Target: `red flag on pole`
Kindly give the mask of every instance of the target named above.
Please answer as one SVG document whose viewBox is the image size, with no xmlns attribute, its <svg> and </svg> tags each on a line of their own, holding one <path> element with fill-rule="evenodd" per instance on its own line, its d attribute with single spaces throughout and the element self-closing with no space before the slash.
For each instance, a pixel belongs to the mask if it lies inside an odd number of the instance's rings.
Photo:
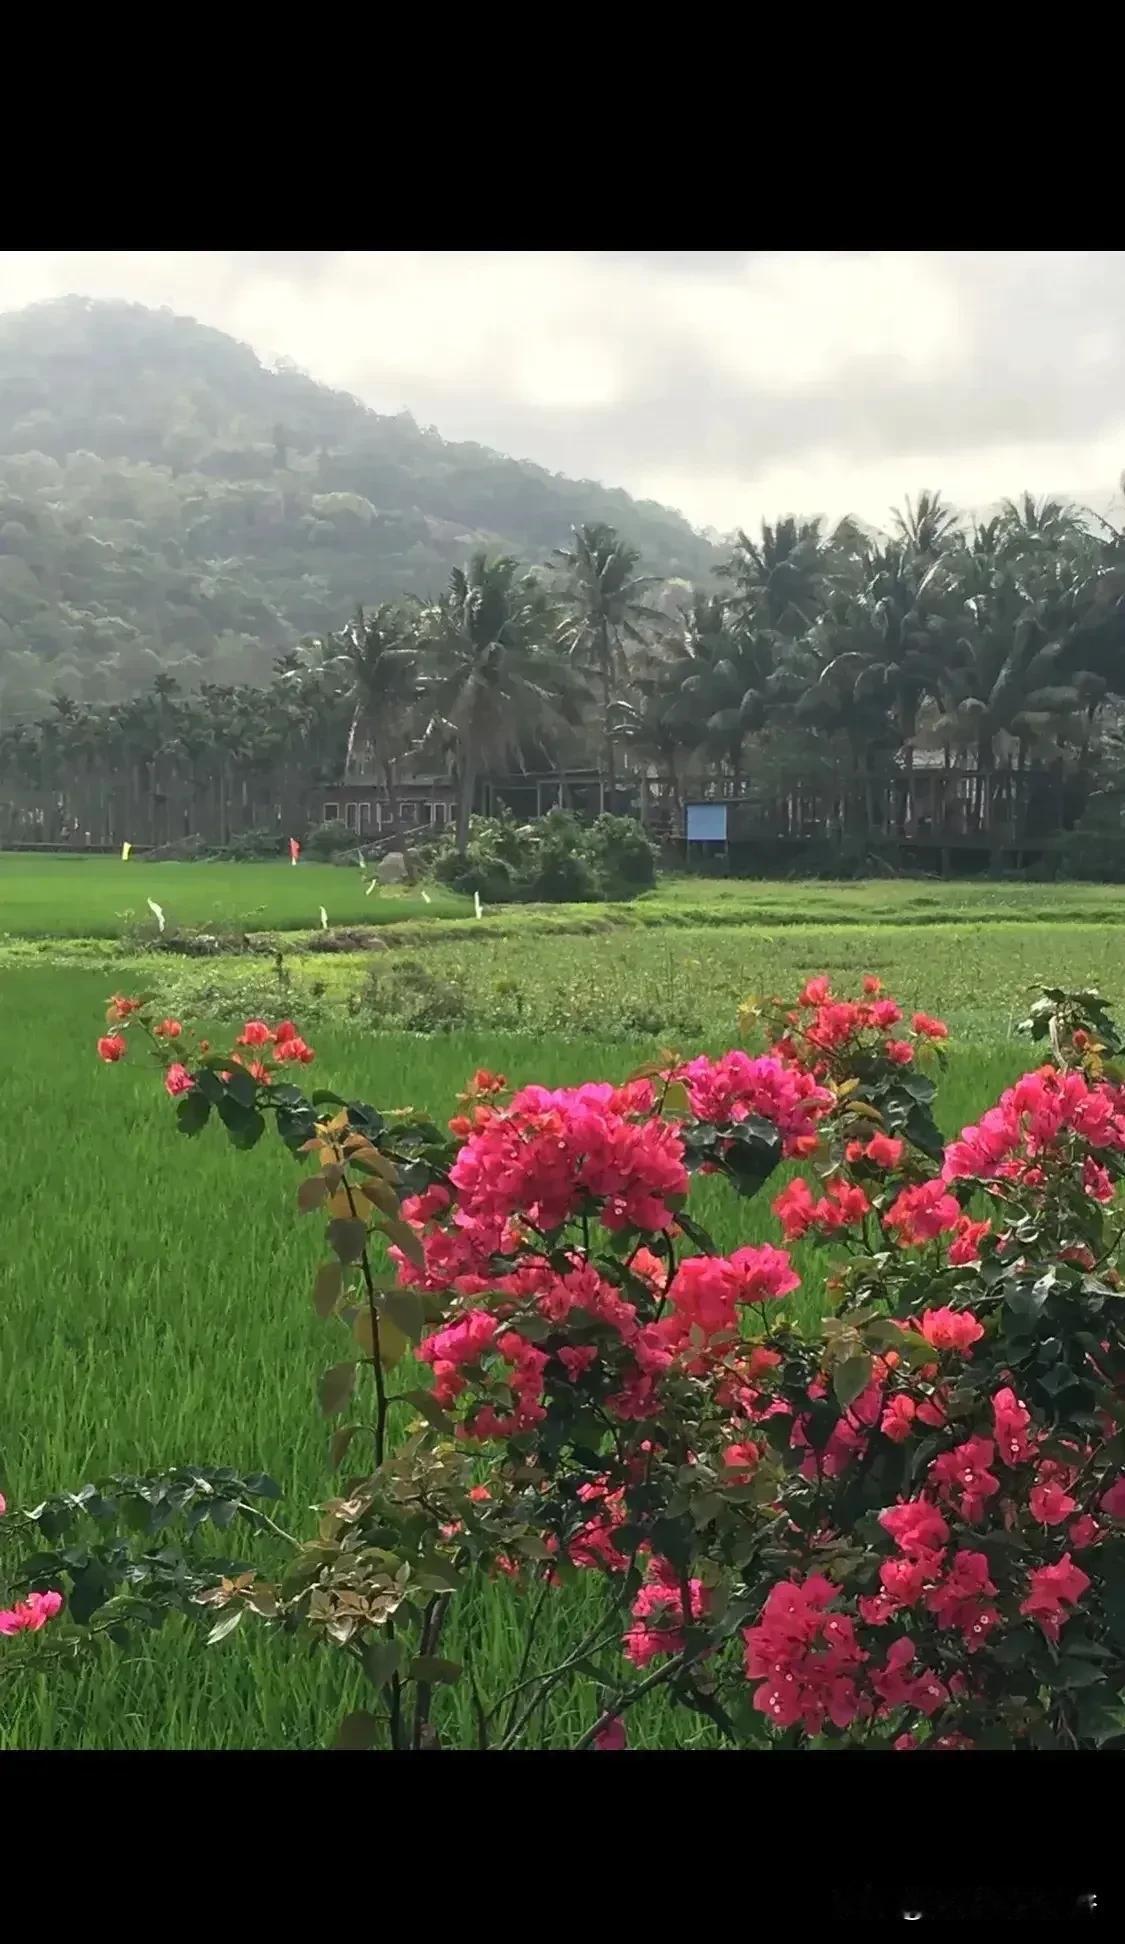
<svg viewBox="0 0 1125 1944">
<path fill-rule="evenodd" d="M 291 862 L 294 867 L 297 864 L 301 848 L 299 841 L 294 838 L 289 838 L 289 849 Z"/>
</svg>

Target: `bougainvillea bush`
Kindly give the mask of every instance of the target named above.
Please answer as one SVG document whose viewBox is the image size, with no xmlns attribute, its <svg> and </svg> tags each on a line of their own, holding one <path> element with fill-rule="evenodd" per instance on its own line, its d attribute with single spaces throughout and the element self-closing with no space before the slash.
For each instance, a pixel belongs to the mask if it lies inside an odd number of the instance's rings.
<svg viewBox="0 0 1125 1944">
<path fill-rule="evenodd" d="M 252 1148 L 270 1123 L 304 1167 L 296 1204 L 328 1225 L 312 1302 L 351 1344 L 318 1384 L 340 1485 L 311 1534 L 287 1536 L 259 1502 L 277 1493 L 270 1480 L 192 1468 L 90 1486 L 3 1521 L 14 1548 L 35 1528 L 39 1550 L 8 1570 L 13 1603 L 0 1622 L 28 1656 L 94 1632 L 122 1641 L 172 1610 L 203 1618 L 215 1644 L 241 1624 L 297 1633 L 362 1665 L 370 1700 L 337 1730 L 342 1746 L 440 1747 L 445 1684 L 467 1683 L 479 1746 L 513 1748 L 534 1737 L 546 1695 L 572 1682 L 586 1720 L 575 1747 L 625 1748 L 631 1707 L 658 1687 L 734 1745 L 951 1750 L 1125 1746 L 1125 1367 L 1118 1186 L 1125 1169 L 1125 1079 L 1115 1028 L 1098 994 L 1045 990 L 1024 1026 L 1044 1060 L 948 1144 L 932 1113 L 947 1028 L 887 996 L 873 977 L 850 999 L 814 978 L 792 1002 L 747 1007 L 742 1023 L 761 1051 L 660 1062 L 623 1083 L 510 1092 L 502 1076 L 477 1072 L 448 1127 L 301 1088 L 312 1052 L 291 1022 L 248 1021 L 233 1047 L 210 1049 L 145 999 L 114 999 L 98 1052 L 107 1063 L 148 1048 L 186 1136 L 217 1120 L 237 1148 Z M 441 1652 L 451 1605 L 496 1574 L 525 1588 L 521 1680 L 504 1695 L 490 1692 L 488 1665 Z M 691 1179 L 707 1172 L 738 1196 L 770 1194 L 777 1239 L 721 1253 L 691 1211 Z M 564 1662 L 544 1665 L 535 1636 L 541 1612 L 578 1580 L 597 1588 L 592 1629 Z M 207 1529 L 236 1521 L 292 1548 L 281 1577 L 206 1549 Z M 823 1245 L 822 1302 L 801 1306 L 788 1244 L 804 1236 Z"/>
</svg>

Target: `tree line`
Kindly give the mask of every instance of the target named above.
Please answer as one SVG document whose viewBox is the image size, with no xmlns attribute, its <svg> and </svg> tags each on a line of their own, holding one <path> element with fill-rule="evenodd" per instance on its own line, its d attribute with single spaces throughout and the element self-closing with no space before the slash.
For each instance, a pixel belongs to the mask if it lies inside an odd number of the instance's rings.
<svg viewBox="0 0 1125 1944">
<path fill-rule="evenodd" d="M 856 783 L 891 768 L 907 776 L 920 747 L 986 775 L 998 765 L 1090 764 L 1116 759 L 1117 706 L 1125 699 L 1125 537 L 1110 523 L 1070 505 L 1023 496 L 983 522 L 960 521 L 937 493 L 924 492 L 894 515 L 890 532 L 786 518 L 734 539 L 714 586 L 693 588 L 644 573 L 638 551 L 605 523 L 584 524 L 540 567 L 477 549 L 434 600 L 402 597 L 356 613 L 344 627 L 278 656 L 266 685 L 208 683 L 188 692 L 166 671 L 128 702 L 80 703 L 60 695 L 41 719 L 11 724 L 0 736 L 0 796 L 14 790 L 59 792 L 83 829 L 135 830 L 137 841 L 166 841 L 187 828 L 226 837 L 253 822 L 302 817 L 311 783 L 341 777 L 362 749 L 395 809 L 397 784 L 409 767 L 447 768 L 457 781 L 457 844 L 463 849 L 480 777 L 536 759 L 559 768 L 596 764 L 614 803 L 624 754 L 678 800 L 686 775 L 706 773 L 737 793 L 749 765 L 794 781 L 820 766 Z"/>
</svg>

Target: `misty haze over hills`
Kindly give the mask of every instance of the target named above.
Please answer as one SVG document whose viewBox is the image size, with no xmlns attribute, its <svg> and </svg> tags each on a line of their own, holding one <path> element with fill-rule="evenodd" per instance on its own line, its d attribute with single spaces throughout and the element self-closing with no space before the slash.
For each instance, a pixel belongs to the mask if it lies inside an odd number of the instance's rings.
<svg viewBox="0 0 1125 1944">
<path fill-rule="evenodd" d="M 89 701 L 127 696 L 167 669 L 183 681 L 265 681 L 275 656 L 303 636 L 339 628 L 356 606 L 410 592 L 432 596 L 473 546 L 514 553 L 531 564 L 544 560 L 578 522 L 604 520 L 640 549 L 647 572 L 696 581 L 708 579 L 719 555 L 679 514 L 593 482 L 572 480 L 476 445 L 449 443 L 405 414 L 387 418 L 283 363 L 274 371 L 226 334 L 163 310 L 70 297 L 0 316 L 0 711 L 5 719 L 39 710 L 58 691 Z"/>
</svg>

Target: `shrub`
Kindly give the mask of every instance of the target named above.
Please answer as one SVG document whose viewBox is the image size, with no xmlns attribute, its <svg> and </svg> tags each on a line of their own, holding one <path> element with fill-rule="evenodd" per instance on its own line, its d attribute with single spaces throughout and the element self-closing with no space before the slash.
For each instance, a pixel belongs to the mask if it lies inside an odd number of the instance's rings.
<svg viewBox="0 0 1125 1944">
<path fill-rule="evenodd" d="M 436 974 L 422 961 L 404 955 L 394 957 L 374 968 L 368 976 L 362 997 L 362 1005 L 376 1024 L 391 1024 L 404 1030 L 422 1033 L 439 1032 L 466 1025 L 469 1018 L 469 998 L 464 978 L 458 973 Z"/>
<path fill-rule="evenodd" d="M 515 876 L 510 865 L 502 858 L 484 854 L 471 845 L 464 857 L 453 849 L 438 852 L 434 861 L 434 876 L 436 880 L 462 895 L 472 897 L 476 892 L 485 903 L 497 904 L 511 901 L 518 895 Z"/>
<path fill-rule="evenodd" d="M 1091 797 L 1076 827 L 1055 837 L 1051 843 L 1050 854 L 1059 875 L 1073 880 L 1125 883 L 1125 794 L 1117 789 L 1107 789 Z"/>
<path fill-rule="evenodd" d="M 303 850 L 305 855 L 317 861 L 332 862 L 344 853 L 355 856 L 358 841 L 354 832 L 350 831 L 342 821 L 330 820 L 311 828 L 304 839 Z"/>
<path fill-rule="evenodd" d="M 41 1643 L 79 1637 L 65 1619 L 124 1643 L 155 1606 L 207 1607 L 215 1642 L 241 1624 L 300 1635 L 363 1670 L 371 1703 L 341 1723 L 340 1746 L 436 1747 L 443 1732 L 442 1688 L 463 1672 L 439 1651 L 449 1606 L 496 1572 L 536 1595 L 514 1609 L 525 1636 L 521 1687 L 493 1697 L 483 1659 L 470 1668 L 478 1742 L 505 1749 L 535 1739 L 539 1707 L 569 1670 L 575 1683 L 577 1748 L 622 1748 L 635 1703 L 658 1689 L 737 1746 L 1051 1749 L 1125 1746 L 1125 1332 L 1116 1209 L 1125 1163 L 1125 1075 L 1115 1026 L 1098 994 L 1046 989 L 1022 1027 L 1048 1058 L 946 1146 L 931 1114 L 947 1028 L 922 1012 L 909 1019 L 872 977 L 852 999 L 815 977 L 793 1002 L 746 1007 L 766 1049 L 654 1066 L 624 1083 L 510 1092 L 502 1075 L 475 1073 L 446 1132 L 411 1111 L 389 1114 L 294 1083 L 314 1055 L 290 1021 L 248 1020 L 231 1048 L 205 1050 L 148 1002 L 114 998 L 97 1052 L 113 1064 L 139 1030 L 156 1053 L 182 1132 L 197 1136 L 215 1115 L 237 1148 L 255 1146 L 271 1117 L 288 1149 L 310 1162 L 296 1204 L 327 1219 L 328 1254 L 314 1280 L 313 1305 L 342 1335 L 318 1389 L 343 1483 L 279 1577 L 198 1556 L 190 1540 L 197 1520 L 264 1522 L 252 1499 L 277 1487 L 212 1469 L 92 1485 L 4 1521 L 12 1540 L 35 1546 L 8 1577 L 15 1602 L 0 1619 L 33 1666 Z M 799 1169 L 772 1201 L 779 1239 L 720 1252 L 687 1203 L 693 1174 L 706 1172 L 739 1197 L 758 1193 L 785 1158 Z M 600 1619 L 570 1669 L 536 1662 L 535 1614 L 580 1576 L 601 1587 Z M 802 1326 L 788 1244 L 801 1236 L 833 1250 L 824 1320 Z M 426 1387 L 385 1380 L 412 1347 L 430 1375 Z M 94 1545 L 81 1528 L 92 1519 L 112 1534 Z M 372 1395 L 351 1415 L 361 1376 Z"/>
<path fill-rule="evenodd" d="M 467 852 L 462 858 L 454 849 L 451 835 L 435 855 L 434 872 L 438 880 L 470 896 L 476 891 L 484 902 L 589 902 L 601 899 L 626 900 L 655 883 L 655 851 L 636 820 L 606 815 L 586 826 L 570 813 L 557 808 L 533 823 L 518 826 L 508 813 L 494 819 L 473 818 Z"/>
<path fill-rule="evenodd" d="M 258 861 L 288 854 L 287 840 L 275 826 L 261 826 L 240 833 L 233 837 L 224 848 L 223 855 L 231 861 Z"/>
<path fill-rule="evenodd" d="M 654 887 L 656 879 L 656 850 L 639 823 L 631 818 L 606 814 L 599 817 L 591 827 L 588 846 L 590 859 L 606 897 L 613 900 L 623 900 Z"/>
</svg>

